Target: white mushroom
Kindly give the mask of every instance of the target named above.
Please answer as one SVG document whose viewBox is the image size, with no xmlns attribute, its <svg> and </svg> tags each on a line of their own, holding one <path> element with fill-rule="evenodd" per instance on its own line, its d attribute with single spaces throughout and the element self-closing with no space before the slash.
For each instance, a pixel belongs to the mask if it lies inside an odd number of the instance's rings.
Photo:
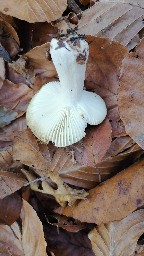
<svg viewBox="0 0 144 256">
<path fill-rule="evenodd" d="M 87 123 L 91 125 L 99 125 L 104 119 L 106 117 L 107 111 L 105 103 L 101 97 L 95 93 L 86 91 L 84 89 L 84 85 L 86 66 L 87 58 L 88 60 L 89 47 L 86 41 L 76 36 L 68 36 L 70 37 L 59 39 L 52 39 L 50 46 L 50 50 L 51 56 L 59 77 L 60 82 L 52 82 L 45 84 L 33 98 L 28 107 L 26 115 L 27 123 L 29 127 L 38 139 L 45 143 L 51 141 L 58 147 L 64 147 L 77 142 L 85 136 L 85 128 L 87 127 Z"/>
</svg>

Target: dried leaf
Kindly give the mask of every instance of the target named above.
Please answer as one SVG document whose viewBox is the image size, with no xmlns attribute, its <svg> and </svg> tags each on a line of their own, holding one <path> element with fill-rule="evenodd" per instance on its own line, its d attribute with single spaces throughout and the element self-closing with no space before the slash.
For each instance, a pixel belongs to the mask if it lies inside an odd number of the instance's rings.
<svg viewBox="0 0 144 256">
<path fill-rule="evenodd" d="M 19 256 L 25 256 L 23 248 L 21 241 L 21 234 L 19 226 L 18 226 L 17 222 L 16 222 L 12 224 L 10 228 L 8 225 L 0 225 L 0 255 L 5 256 L 3 255 L 10 256 L 8 255 Z"/>
<path fill-rule="evenodd" d="M 49 0 L 47 0 L 43 1 L 43 0 L 31 2 L 30 0 L 21 0 L 20 4 L 19 1 L 20 0 L 11 0 L 11 2 L 8 1 L 10 0 L 5 0 L 5 2 L 2 1 L 4 0 L 0 0 L 0 11 L 5 14 L 13 16 L 20 19 L 25 20 L 32 23 L 35 22 L 40 22 L 47 21 L 49 22 L 57 19 L 61 17 L 62 14 L 66 8 L 67 7 L 66 0 L 55 0 L 54 2 Z"/>
<path fill-rule="evenodd" d="M 0 137 L 1 141 L 8 142 L 10 142 L 14 137 L 14 133 L 17 131 L 22 131 L 26 129 L 27 127 L 25 117 L 23 117 L 23 116 L 19 118 L 14 121 L 9 125 L 0 130 Z"/>
<path fill-rule="evenodd" d="M 122 66 L 120 83 L 119 94 L 119 108 L 122 121 L 123 120 L 127 134 L 131 136 L 134 141 L 141 147 L 144 149 L 144 129 L 143 131 L 144 123 L 143 113 L 144 105 L 143 81 L 144 79 L 144 58 L 143 54 L 141 55 L 142 48 L 144 52 L 144 40 L 142 40 L 140 45 L 137 49 L 136 52 L 137 55 L 132 54 L 128 54 L 130 55 L 124 59 Z M 140 46 L 140 51 L 139 53 L 139 48 Z"/>
<path fill-rule="evenodd" d="M 135 36 L 143 27 L 143 18 L 144 12 L 141 1 L 138 1 L 141 3 L 131 3 L 131 1 L 111 0 L 101 0 L 97 2 L 96 1 L 95 5 L 88 9 L 83 12 L 81 20 L 79 21 L 78 28 L 79 33 L 90 35 L 94 35 L 102 37 L 106 37 L 112 40 L 117 41 L 126 46 Z"/>
<path fill-rule="evenodd" d="M 9 195 L 2 199 L 0 199 L 0 223 L 2 224 L 11 225 L 19 218 L 21 210 L 22 205 L 22 201 L 20 196 L 16 193 Z"/>
<path fill-rule="evenodd" d="M 124 127 L 121 120 L 120 120 L 117 102 L 117 96 L 119 85 L 119 79 L 120 67 L 123 59 L 127 54 L 127 49 L 118 43 L 109 41 L 108 39 L 92 37 L 90 36 L 85 37 L 89 43 L 90 49 L 86 75 L 86 88 L 90 90 L 94 90 L 98 94 L 105 100 L 108 110 L 108 117 L 111 122 L 112 128 L 112 133 L 113 137 L 117 137 L 125 135 Z"/>
<path fill-rule="evenodd" d="M 56 72 L 55 68 L 53 64 L 49 59 L 49 52 L 50 44 L 48 43 L 46 43 L 40 46 L 37 46 L 35 47 L 27 53 L 24 55 L 28 58 L 29 64 L 34 70 L 35 73 L 38 74 L 40 73 L 41 74 L 44 76 L 48 76 L 46 77 L 51 78 L 55 76 L 56 76 Z"/>
<path fill-rule="evenodd" d="M 75 156 L 76 161 L 84 166 L 90 166 L 95 167 L 97 163 L 101 162 L 102 159 L 105 155 L 110 146 L 111 142 L 111 126 L 107 118 L 104 122 L 97 127 L 92 127 L 87 130 L 86 134 L 86 138 L 84 138 L 84 141 L 79 143 L 73 144 L 75 145 L 69 148 L 71 148 L 76 149 Z M 82 143 L 82 147 L 81 146 Z"/>
<path fill-rule="evenodd" d="M 1 110 L 1 127 L 8 124 L 19 116 L 21 116 L 26 110 L 28 103 L 33 95 L 33 90 L 28 87 L 27 85 L 23 84 L 14 84 L 8 80 L 5 80 L 3 86 L 0 91 L 0 106 L 2 107 Z"/>
<path fill-rule="evenodd" d="M 144 210 L 142 209 L 132 213 L 125 218 L 120 221 L 116 221 L 109 223 L 106 225 L 102 224 L 100 225 L 96 228 L 91 231 L 88 236 L 91 241 L 93 250 L 96 256 L 100 255 L 103 256 L 109 256 L 107 255 L 116 256 L 131 256 L 135 251 L 138 239 L 143 234 L 144 228 Z"/>
<path fill-rule="evenodd" d="M 24 255 L 27 255 L 31 256 L 38 255 L 47 256 L 46 251 L 46 244 L 44 236 L 42 224 L 34 209 L 33 208 L 27 201 L 23 200 L 23 205 L 20 216 L 22 220 L 22 243 L 24 251 Z"/>
<path fill-rule="evenodd" d="M 63 210 L 56 210 L 65 215 L 72 217 L 81 221 L 82 222 L 94 223 L 98 224 L 105 223 L 116 220 L 119 220 L 125 217 L 133 211 L 144 204 L 144 185 L 143 187 L 144 179 L 144 170 L 143 172 L 144 164 L 144 160 L 141 161 L 133 165 L 116 175 L 112 178 L 101 184 L 95 188 L 89 191 L 89 195 L 85 201 L 81 201 L 76 203 L 71 207 L 67 207 Z"/>
<path fill-rule="evenodd" d="M 13 152 L 13 156 L 14 160 L 17 160 L 24 164 L 35 168 L 43 171 L 48 169 L 49 167 L 49 163 L 47 159 L 45 158 L 44 157 L 40 151 L 39 148 L 38 144 L 34 136 L 31 132 L 30 130 L 25 130 L 22 132 L 20 132 L 15 135 L 14 141 Z"/>
<path fill-rule="evenodd" d="M 23 186 L 26 181 L 25 179 L 20 177 L 20 175 L 14 173 L 9 171 L 10 172 L 6 171 L 0 170 L 0 185 L 1 183 L 0 190 L 0 199 L 2 199 L 7 196 L 13 193 L 18 190 L 22 187 L 23 187 Z"/>
<path fill-rule="evenodd" d="M 5 143 L 0 143 L 1 144 L 0 148 L 0 168 L 5 168 L 5 170 L 13 163 L 12 152 L 12 150 L 11 143 L 5 144 Z M 5 145 L 1 145 L 3 144 Z M 1 147 L 2 146 L 2 149 Z"/>
<path fill-rule="evenodd" d="M 31 173 L 31 172 L 24 170 L 23 171 L 27 178 L 30 183 L 31 189 L 43 193 L 49 194 L 54 196 L 58 203 L 64 206 L 68 201 L 72 205 L 76 199 L 84 199 L 87 194 L 84 190 L 79 190 L 73 189 L 63 182 L 58 172 L 61 169 L 66 166 L 72 165 L 74 163 L 68 162 L 67 164 L 67 160 L 71 161 L 67 156 L 64 150 L 58 149 L 56 153 L 52 159 L 50 159 L 50 155 L 45 156 L 45 151 L 43 151 L 44 148 L 40 147 L 37 142 L 33 134 L 28 130 L 24 132 L 19 134 L 15 137 L 13 149 L 13 154 L 14 160 L 18 160 L 22 163 L 29 166 L 34 168 L 34 170 L 39 177 L 41 177 L 41 190 L 39 187 L 39 183 L 36 176 Z M 40 152 L 40 148 L 43 150 Z M 21 152 L 21 147 L 23 149 Z"/>
<path fill-rule="evenodd" d="M 6 21 L 4 21 L 1 17 L 0 20 L 0 30 L 1 40 L 0 40 L 2 45 L 4 48 L 9 54 L 9 55 L 13 57 L 14 56 L 20 51 L 19 47 L 20 41 L 19 43 L 19 38 L 16 31 L 11 25 L 11 24 Z M 1 7 L 1 2 L 0 5 Z"/>
<path fill-rule="evenodd" d="M 3 58 L 0 57 L 0 88 L 0 90 L 3 84 L 3 82 L 5 78 L 5 67 Z M 0 51 L 0 55 L 1 57 L 1 49 Z"/>
</svg>

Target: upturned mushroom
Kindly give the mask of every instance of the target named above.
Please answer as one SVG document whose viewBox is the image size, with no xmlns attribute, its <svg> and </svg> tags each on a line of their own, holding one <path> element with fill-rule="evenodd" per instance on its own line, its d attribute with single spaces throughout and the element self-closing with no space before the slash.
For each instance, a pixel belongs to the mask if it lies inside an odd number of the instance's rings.
<svg viewBox="0 0 144 256">
<path fill-rule="evenodd" d="M 58 82 L 50 82 L 44 85 L 32 99 L 27 109 L 26 116 L 27 124 L 37 138 L 44 143 L 51 141 L 58 147 L 63 147 L 71 145 L 82 139 L 85 135 L 85 129 L 87 124 L 94 125 L 100 124 L 105 118 L 107 113 L 107 109 L 104 101 L 100 96 L 95 93 L 84 90 L 84 84 L 86 67 L 89 51 L 89 47 L 86 41 L 82 38 L 78 36 L 73 36 L 71 35 L 67 37 L 58 39 L 52 39 L 50 45 L 50 53 L 60 81 Z"/>
</svg>

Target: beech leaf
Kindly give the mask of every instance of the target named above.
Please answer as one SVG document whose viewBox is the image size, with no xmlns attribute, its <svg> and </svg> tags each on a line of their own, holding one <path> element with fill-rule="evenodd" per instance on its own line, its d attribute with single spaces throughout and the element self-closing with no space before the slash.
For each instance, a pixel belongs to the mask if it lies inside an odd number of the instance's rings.
<svg viewBox="0 0 144 256">
<path fill-rule="evenodd" d="M 36 22 L 53 21 L 61 17 L 62 14 L 66 8 L 67 7 L 66 0 L 54 0 L 56 1 L 48 0 L 42 0 L 38 1 L 38 0 L 32 2 L 29 0 L 21 0 L 19 3 L 19 0 L 13 0 L 10 2 L 9 0 L 5 0 L 3 3 L 3 0 L 0 0 L 0 11 L 5 14 L 12 16 L 13 16 L 20 19 L 25 20 L 31 23 Z"/>
<path fill-rule="evenodd" d="M 118 98 L 119 100 L 119 107 L 121 119 L 123 120 L 127 134 L 132 137 L 132 138 L 138 145 L 144 149 L 144 117 L 143 113 L 144 105 L 144 92 L 143 88 L 144 74 L 144 58 L 143 53 L 141 54 L 142 51 L 144 51 L 144 39 L 143 39 L 140 44 L 137 48 L 136 50 L 136 54 L 130 53 L 128 57 L 126 57 L 123 61 L 121 72 L 120 85 Z"/>
<path fill-rule="evenodd" d="M 144 228 L 144 210 L 142 209 L 132 213 L 125 218 L 120 221 L 117 221 L 111 222 L 107 224 L 102 224 L 100 225 L 96 228 L 91 231 L 88 236 L 91 241 L 93 250 L 96 256 L 100 255 L 103 256 L 110 256 L 108 255 L 115 256 L 132 256 L 135 251 L 138 239 L 143 234 Z"/>
<path fill-rule="evenodd" d="M 142 1 L 136 2 L 137 1 L 105 0 L 99 0 L 101 1 L 96 1 L 95 5 L 88 9 L 83 12 L 82 17 L 78 24 L 78 29 L 79 33 L 82 33 L 88 35 L 94 35 L 102 37 L 106 37 L 114 41 L 117 41 L 124 45 L 128 45 L 135 36 L 143 27 L 143 17 L 144 13 Z"/>
<path fill-rule="evenodd" d="M 144 204 L 144 185 L 143 187 L 144 180 L 144 170 L 143 172 L 144 164 L 144 160 L 140 160 L 142 161 L 138 162 L 119 173 L 110 179 L 100 184 L 100 185 L 89 191 L 89 196 L 88 194 L 87 200 L 83 201 L 77 202 L 71 207 L 69 206 L 64 209 L 59 209 L 56 211 L 69 217 L 72 217 L 81 221 L 81 222 L 96 223 L 96 224 L 107 223 L 115 220 L 119 220 L 125 217 L 133 211 Z"/>
</svg>

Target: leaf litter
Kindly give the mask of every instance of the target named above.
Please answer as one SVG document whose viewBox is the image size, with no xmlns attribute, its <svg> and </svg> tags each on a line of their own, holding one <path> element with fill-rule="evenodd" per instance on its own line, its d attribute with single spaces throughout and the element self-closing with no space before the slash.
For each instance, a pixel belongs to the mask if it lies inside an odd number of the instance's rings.
<svg viewBox="0 0 144 256">
<path fill-rule="evenodd" d="M 142 239 L 144 231 L 143 222 L 143 207 L 144 203 L 143 192 L 144 185 L 143 166 L 143 76 L 143 32 L 143 18 L 144 14 L 142 1 L 113 0 L 88 1 L 67 1 L 57 1 L 55 5 L 50 1 L 38 1 L 32 2 L 23 0 L 20 7 L 16 0 L 14 5 L 8 1 L 1 1 L 0 10 L 0 44 L 1 53 L 0 64 L 0 124 L 0 168 L 1 185 L 0 194 L 0 255 L 54 255 L 75 256 L 82 255 L 86 256 L 101 255 L 108 256 L 110 252 L 116 255 L 127 256 L 143 255 L 143 248 Z M 86 34 L 85 38 L 89 44 L 90 51 L 86 73 L 85 86 L 86 90 L 97 92 L 105 100 L 108 110 L 107 119 L 97 127 L 87 127 L 85 138 L 74 145 L 64 148 L 57 148 L 52 144 L 43 144 L 26 128 L 25 113 L 30 100 L 42 85 L 50 81 L 59 80 L 49 53 L 49 43 L 52 37 L 59 36 L 59 29 L 64 32 L 68 28 L 76 28 L 69 18 L 70 12 L 77 15 L 77 32 Z M 45 238 L 47 242 L 47 253 L 46 246 Z M 21 199 L 25 198 L 28 202 Z"/>
</svg>

